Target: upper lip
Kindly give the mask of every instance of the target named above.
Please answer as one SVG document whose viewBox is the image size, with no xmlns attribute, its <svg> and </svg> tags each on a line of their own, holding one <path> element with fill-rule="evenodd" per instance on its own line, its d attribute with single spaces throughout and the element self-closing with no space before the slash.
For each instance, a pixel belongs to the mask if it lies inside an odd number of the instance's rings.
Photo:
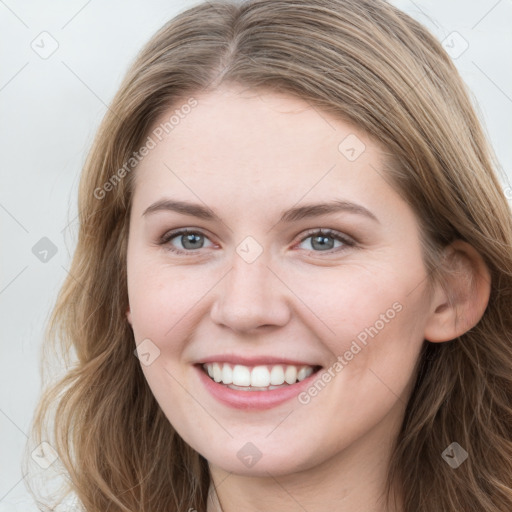
<svg viewBox="0 0 512 512">
<path fill-rule="evenodd" d="M 203 358 L 198 364 L 226 362 L 235 365 L 251 366 L 266 365 L 273 365 L 282 364 L 298 366 L 321 366 L 321 365 L 307 361 L 301 361 L 284 357 L 266 356 L 256 356 L 252 357 L 230 354 L 220 354 Z"/>
</svg>

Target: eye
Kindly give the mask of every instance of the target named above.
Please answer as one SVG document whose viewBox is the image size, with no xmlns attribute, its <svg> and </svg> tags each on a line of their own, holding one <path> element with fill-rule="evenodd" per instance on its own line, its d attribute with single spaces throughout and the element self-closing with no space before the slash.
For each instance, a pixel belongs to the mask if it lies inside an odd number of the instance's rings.
<svg viewBox="0 0 512 512">
<path fill-rule="evenodd" d="M 199 231 L 188 229 L 183 229 L 166 233 L 161 238 L 158 245 L 165 245 L 168 250 L 178 254 L 189 254 L 204 247 L 204 240 L 207 239 L 206 235 Z M 181 248 L 177 247 L 172 244 L 172 239 L 176 239 L 181 244 Z"/>
<path fill-rule="evenodd" d="M 169 250 L 177 254 L 190 255 L 205 247 L 203 242 L 208 239 L 205 234 L 200 231 L 186 228 L 169 232 L 163 235 L 157 244 L 164 246 Z M 306 240 L 311 239 L 310 245 L 311 249 L 307 248 L 306 250 L 314 252 L 326 252 L 328 253 L 339 252 L 345 249 L 356 245 L 355 241 L 347 236 L 333 230 L 327 229 L 316 229 L 308 232 L 306 236 L 301 239 L 300 244 L 304 243 Z M 172 241 L 176 239 L 182 246 L 177 248 Z M 342 245 L 337 248 L 333 247 L 336 241 Z"/>
<path fill-rule="evenodd" d="M 328 229 L 323 230 L 321 229 L 315 229 L 317 230 L 310 231 L 306 237 L 302 238 L 301 243 L 304 243 L 306 240 L 311 239 L 310 246 L 313 249 L 306 249 L 314 252 L 326 252 L 330 253 L 335 252 L 339 252 L 349 247 L 355 246 L 355 242 L 349 237 L 335 231 Z M 341 247 L 333 248 L 335 241 L 341 242 Z"/>
</svg>

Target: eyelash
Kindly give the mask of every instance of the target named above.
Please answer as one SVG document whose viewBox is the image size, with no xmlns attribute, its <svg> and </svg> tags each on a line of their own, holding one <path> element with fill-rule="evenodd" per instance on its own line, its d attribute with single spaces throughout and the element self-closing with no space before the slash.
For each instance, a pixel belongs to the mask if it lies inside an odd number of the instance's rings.
<svg viewBox="0 0 512 512">
<path fill-rule="evenodd" d="M 340 247 L 324 251 L 319 251 L 309 250 L 308 252 L 331 254 L 343 251 L 348 247 L 352 247 L 356 246 L 356 242 L 352 239 L 336 231 L 329 229 L 313 229 L 305 233 L 305 235 L 299 242 L 299 244 L 303 242 L 314 235 L 329 237 L 334 239 L 343 243 L 345 247 Z M 167 249 L 176 254 L 189 255 L 196 255 L 200 249 L 192 250 L 182 250 L 174 247 L 169 243 L 172 239 L 181 235 L 192 234 L 199 234 L 207 238 L 206 234 L 198 230 L 184 228 L 179 230 L 170 232 L 163 235 L 157 244 L 163 246 L 168 245 Z"/>
</svg>

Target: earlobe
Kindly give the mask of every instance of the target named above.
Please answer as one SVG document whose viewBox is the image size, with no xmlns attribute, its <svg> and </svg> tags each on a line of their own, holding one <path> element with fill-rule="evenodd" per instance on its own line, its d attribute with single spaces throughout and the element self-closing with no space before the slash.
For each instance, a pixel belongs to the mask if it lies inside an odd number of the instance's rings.
<svg viewBox="0 0 512 512">
<path fill-rule="evenodd" d="M 452 340 L 463 334 L 475 326 L 483 316 L 489 300 L 491 288 L 491 276 L 488 268 L 480 254 L 469 244 L 461 240 L 457 240 L 446 248 L 445 263 L 442 270 L 445 277 L 445 287 L 440 283 L 436 283 L 431 303 L 432 307 L 432 312 L 425 327 L 424 339 L 433 342 L 440 342 Z"/>
<path fill-rule="evenodd" d="M 129 306 L 126 311 L 126 317 L 129 324 L 132 325 L 131 311 Z"/>
</svg>

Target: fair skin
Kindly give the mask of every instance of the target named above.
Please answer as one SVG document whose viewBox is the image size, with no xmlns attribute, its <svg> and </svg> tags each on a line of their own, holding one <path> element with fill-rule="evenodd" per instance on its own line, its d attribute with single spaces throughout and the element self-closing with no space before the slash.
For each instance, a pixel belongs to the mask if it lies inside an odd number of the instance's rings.
<svg viewBox="0 0 512 512">
<path fill-rule="evenodd" d="M 455 268 L 474 279 L 451 278 L 448 291 L 437 285 L 428 295 L 417 222 L 414 212 L 382 176 L 383 149 L 363 133 L 334 116 L 319 112 L 300 99 L 278 93 L 225 86 L 211 93 L 194 96 L 199 103 L 143 160 L 137 169 L 131 213 L 127 261 L 129 301 L 128 317 L 137 345 L 148 339 L 161 352 L 150 365 L 140 365 L 155 397 L 172 425 L 186 442 L 207 459 L 223 511 L 310 512 L 383 512 L 389 510 L 380 497 L 384 487 L 392 442 L 397 435 L 414 379 L 414 370 L 423 341 L 441 342 L 451 340 L 479 322 L 489 298 L 489 274 L 478 253 L 462 241 L 449 248 Z M 294 397 L 270 408 L 241 410 L 216 399 L 205 386 L 198 365 L 211 355 L 222 355 L 292 359 L 323 367 L 312 379 L 322 375 L 353 346 L 354 339 L 372 325 L 378 332 L 361 348 L 307 404 Z M 345 210 L 278 222 L 284 209 L 341 199 L 365 207 L 371 215 Z M 152 204 L 167 199 L 192 202 L 212 210 L 220 219 L 206 219 L 160 207 L 144 213 Z M 366 147 L 356 159 L 349 160 L 338 147 L 348 135 L 356 136 Z M 260 457 L 255 464 L 245 464 L 237 454 L 248 442 Z M 328 248 L 317 242 L 319 229 L 330 229 L 355 245 L 324 235 Z M 252 237 L 249 253 L 258 255 L 250 264 L 237 250 L 246 237 Z M 179 235 L 157 244 L 162 235 L 181 228 L 189 228 L 197 239 Z M 222 510 L 212 499 L 207 512 Z M 177 106 L 161 117 L 167 120 Z M 173 253 L 172 247 L 187 253 Z"/>
</svg>

